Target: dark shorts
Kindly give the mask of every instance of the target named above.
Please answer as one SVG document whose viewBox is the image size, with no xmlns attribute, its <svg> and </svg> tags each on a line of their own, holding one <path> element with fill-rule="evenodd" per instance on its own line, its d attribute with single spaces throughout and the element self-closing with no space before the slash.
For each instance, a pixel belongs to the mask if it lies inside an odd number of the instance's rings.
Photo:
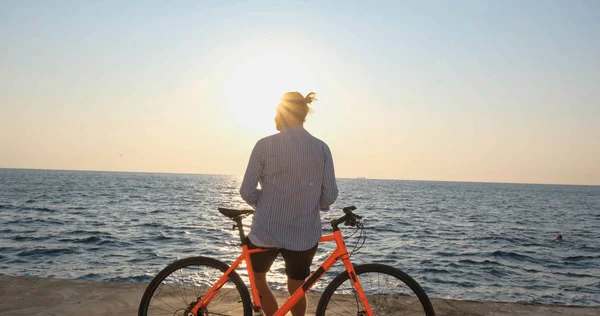
<svg viewBox="0 0 600 316">
<path fill-rule="evenodd" d="M 310 267 L 318 246 L 318 244 L 311 249 L 303 251 L 295 251 L 277 248 L 273 248 L 269 251 L 251 254 L 251 260 L 254 272 L 261 273 L 267 273 L 280 253 L 285 261 L 285 271 L 288 278 L 296 280 L 305 280 L 310 274 Z M 252 244 L 247 238 L 249 249 L 253 249 L 260 248 Z"/>
</svg>

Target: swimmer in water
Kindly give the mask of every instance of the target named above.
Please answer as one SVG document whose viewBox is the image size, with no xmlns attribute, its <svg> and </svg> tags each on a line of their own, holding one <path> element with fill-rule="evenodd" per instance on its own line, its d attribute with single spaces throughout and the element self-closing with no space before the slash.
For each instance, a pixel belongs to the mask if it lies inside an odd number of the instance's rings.
<svg viewBox="0 0 600 316">
<path fill-rule="evenodd" d="M 560 242 L 563 241 L 563 238 L 561 234 L 560 234 L 552 241 L 556 242 Z"/>
</svg>

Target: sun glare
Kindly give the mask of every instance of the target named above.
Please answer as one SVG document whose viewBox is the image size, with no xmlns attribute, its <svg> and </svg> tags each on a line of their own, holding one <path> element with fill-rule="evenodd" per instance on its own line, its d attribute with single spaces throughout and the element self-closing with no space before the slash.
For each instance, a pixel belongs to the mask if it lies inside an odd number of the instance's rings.
<svg viewBox="0 0 600 316">
<path fill-rule="evenodd" d="M 274 121 L 276 107 L 284 93 L 290 91 L 298 91 L 304 94 L 318 89 L 316 77 L 310 67 L 300 59 L 273 53 L 250 56 L 234 66 L 223 87 L 223 98 L 231 118 L 239 127 L 247 132 L 264 135 L 276 132 Z"/>
</svg>

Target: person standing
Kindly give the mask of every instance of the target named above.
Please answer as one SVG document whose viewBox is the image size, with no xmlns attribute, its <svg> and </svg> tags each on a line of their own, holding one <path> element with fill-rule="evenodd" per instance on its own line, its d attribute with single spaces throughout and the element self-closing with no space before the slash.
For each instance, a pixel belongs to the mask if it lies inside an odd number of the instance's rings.
<svg viewBox="0 0 600 316">
<path fill-rule="evenodd" d="M 307 115 L 313 111 L 309 106 L 315 99 L 315 93 L 310 93 L 305 96 L 298 92 L 289 92 L 284 94 L 276 110 L 275 123 L 279 133 L 260 139 L 252 151 L 240 190 L 241 197 L 250 205 L 256 208 L 248 237 L 250 249 L 259 247 L 275 248 L 271 251 L 252 254 L 251 258 L 257 287 L 265 315 L 270 316 L 278 309 L 277 301 L 267 282 L 267 273 L 280 252 L 284 260 L 287 279 L 287 287 L 290 294 L 302 285 L 310 273 L 310 266 L 317 249 L 318 242 L 322 234 L 320 211 L 327 211 L 337 198 L 338 193 L 331 151 L 326 143 L 311 135 L 303 126 Z M 304 316 L 306 309 L 306 298 L 302 298 L 291 310 L 293 316 Z"/>
</svg>

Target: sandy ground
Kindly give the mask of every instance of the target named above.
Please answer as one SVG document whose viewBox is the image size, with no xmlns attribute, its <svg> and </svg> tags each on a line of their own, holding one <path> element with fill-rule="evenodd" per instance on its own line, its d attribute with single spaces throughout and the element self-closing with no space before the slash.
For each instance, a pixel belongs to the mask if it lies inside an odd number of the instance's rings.
<svg viewBox="0 0 600 316">
<path fill-rule="evenodd" d="M 13 315 L 58 315 L 62 316 L 81 315 L 93 316 L 106 315 L 137 315 L 138 305 L 146 285 L 138 283 L 126 283 L 68 280 L 63 279 L 11 276 L 0 275 L 0 315 L 6 316 Z M 465 301 L 438 299 L 432 299 L 437 315 L 475 316 L 484 315 L 488 316 L 515 315 L 532 316 L 537 315 L 600 316 L 600 307 L 554 306 L 550 305 L 495 302 Z M 313 293 L 309 300 L 309 313 L 314 313 L 315 306 L 318 302 L 319 293 Z"/>
</svg>

